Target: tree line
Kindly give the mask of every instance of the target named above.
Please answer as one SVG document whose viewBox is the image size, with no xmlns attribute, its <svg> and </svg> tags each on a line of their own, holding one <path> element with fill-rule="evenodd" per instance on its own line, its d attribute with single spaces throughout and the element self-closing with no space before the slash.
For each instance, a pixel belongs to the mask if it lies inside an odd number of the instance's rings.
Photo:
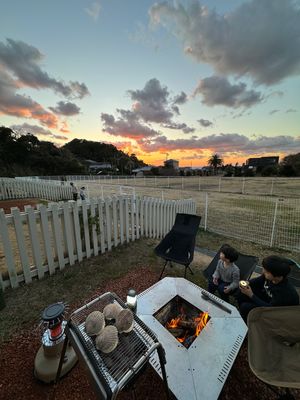
<svg viewBox="0 0 300 400">
<path fill-rule="evenodd" d="M 7 177 L 23 176 L 64 175 L 89 174 L 89 163 L 85 160 L 91 160 L 111 164 L 111 168 L 110 173 L 121 174 L 129 174 L 135 168 L 141 167 L 146 165 L 143 161 L 138 159 L 135 154 L 127 154 L 110 144 L 80 139 L 75 139 L 60 147 L 51 142 L 39 140 L 36 136 L 30 133 L 23 135 L 18 134 L 9 128 L 2 126 L 0 129 L 0 176 Z"/>
<path fill-rule="evenodd" d="M 260 166 L 254 169 L 250 169 L 247 165 L 243 164 L 242 166 L 229 164 L 224 164 L 222 157 L 219 154 L 215 153 L 208 159 L 208 163 L 216 174 L 219 169 L 221 169 L 224 175 L 228 177 L 233 176 L 249 176 L 249 177 L 258 175 L 267 177 L 268 176 L 275 176 L 296 177 L 300 177 L 300 153 L 292 154 L 285 156 L 279 164 L 262 167 Z"/>
</svg>

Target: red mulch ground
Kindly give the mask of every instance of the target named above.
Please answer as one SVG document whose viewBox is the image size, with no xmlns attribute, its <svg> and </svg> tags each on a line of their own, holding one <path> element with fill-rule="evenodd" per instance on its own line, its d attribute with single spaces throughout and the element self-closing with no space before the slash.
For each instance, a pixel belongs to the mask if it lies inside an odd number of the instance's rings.
<svg viewBox="0 0 300 400">
<path fill-rule="evenodd" d="M 93 400 L 97 398 L 90 385 L 84 367 L 78 363 L 69 374 L 62 379 L 57 386 L 44 384 L 38 381 L 33 374 L 34 359 L 40 344 L 40 334 L 34 326 L 31 330 L 24 331 L 4 345 L 0 349 L 0 400 L 27 400 L 31 399 L 38 400 L 82 400 Z M 220 395 L 219 400 L 274 400 L 278 397 L 264 384 L 253 375 L 249 368 L 247 358 L 247 343 L 245 342 L 242 347 Z M 158 275 L 146 268 L 132 271 L 125 276 L 110 283 L 99 287 L 92 298 L 109 291 L 115 292 L 124 300 L 128 290 L 134 281 L 134 286 L 139 293 L 143 291 L 157 281 Z M 137 399 L 148 400 L 160 400 L 165 399 L 162 382 L 154 370 L 149 366 L 137 380 L 135 390 Z M 130 400 L 132 395 L 130 391 L 121 391 L 117 398 L 121 400 Z M 78 308 L 83 304 L 70 304 L 70 311 Z M 296 399 L 300 400 L 300 391 L 292 391 Z"/>
<path fill-rule="evenodd" d="M 11 213 L 11 210 L 9 210 L 13 207 L 17 207 L 22 211 L 24 211 L 24 206 L 29 205 L 33 206 L 31 207 L 36 207 L 37 204 L 39 204 L 39 200 L 38 199 L 34 199 L 30 198 L 32 199 L 20 199 L 4 200 L 0 201 L 0 209 L 3 208 L 6 214 L 7 213 Z"/>
</svg>

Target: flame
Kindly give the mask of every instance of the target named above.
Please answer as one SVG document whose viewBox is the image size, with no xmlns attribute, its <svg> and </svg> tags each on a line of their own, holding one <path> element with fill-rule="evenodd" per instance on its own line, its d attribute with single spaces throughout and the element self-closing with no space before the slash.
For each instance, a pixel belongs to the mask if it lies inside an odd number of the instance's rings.
<svg viewBox="0 0 300 400">
<path fill-rule="evenodd" d="M 198 316 L 200 317 L 195 318 L 195 322 L 197 322 L 197 324 L 195 336 L 197 337 L 204 328 L 206 326 L 208 319 L 208 314 L 207 312 L 203 312 L 203 313 Z"/>
<path fill-rule="evenodd" d="M 209 316 L 207 312 L 201 312 L 198 316 L 193 318 L 192 321 L 196 323 L 196 327 L 194 337 L 195 338 L 197 337 L 207 324 Z M 175 328 L 180 327 L 180 321 L 181 321 L 185 320 L 184 315 L 185 314 L 182 314 L 176 318 L 170 319 L 172 320 L 166 323 L 166 328 Z M 186 330 L 183 337 L 177 337 L 177 339 L 180 343 L 184 343 L 188 335 L 188 331 Z"/>
</svg>

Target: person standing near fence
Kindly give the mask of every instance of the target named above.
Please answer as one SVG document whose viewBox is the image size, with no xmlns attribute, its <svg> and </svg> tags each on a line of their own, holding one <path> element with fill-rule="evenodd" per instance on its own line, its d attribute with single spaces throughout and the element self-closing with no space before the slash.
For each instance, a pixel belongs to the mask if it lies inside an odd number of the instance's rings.
<svg viewBox="0 0 300 400">
<path fill-rule="evenodd" d="M 86 199 L 85 188 L 84 186 L 80 188 L 80 198 L 81 200 L 85 200 Z"/>
<path fill-rule="evenodd" d="M 77 201 L 78 197 L 78 190 L 76 186 L 75 186 L 73 182 L 70 183 L 72 190 L 73 200 L 76 201 Z"/>
</svg>

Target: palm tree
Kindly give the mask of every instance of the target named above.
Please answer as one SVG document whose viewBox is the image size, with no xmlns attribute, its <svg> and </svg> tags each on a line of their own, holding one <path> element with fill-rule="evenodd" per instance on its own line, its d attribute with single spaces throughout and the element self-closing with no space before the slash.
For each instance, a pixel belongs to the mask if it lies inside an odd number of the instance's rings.
<svg viewBox="0 0 300 400">
<path fill-rule="evenodd" d="M 208 160 L 208 164 L 212 167 L 213 167 L 215 175 L 216 175 L 217 169 L 219 165 L 220 167 L 223 163 L 223 160 L 219 154 L 215 153 L 216 154 L 212 154 L 210 158 Z"/>
</svg>

